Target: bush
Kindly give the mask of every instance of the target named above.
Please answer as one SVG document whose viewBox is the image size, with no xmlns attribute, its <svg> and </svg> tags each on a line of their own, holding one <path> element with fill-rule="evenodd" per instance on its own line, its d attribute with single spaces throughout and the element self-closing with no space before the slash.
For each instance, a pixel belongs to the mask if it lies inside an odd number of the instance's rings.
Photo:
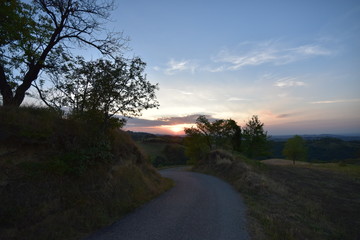
<svg viewBox="0 0 360 240">
<path fill-rule="evenodd" d="M 166 145 L 163 151 L 165 156 L 167 159 L 167 164 L 165 165 L 186 165 L 186 163 L 188 159 L 185 154 L 185 147 L 181 145 L 177 144 L 170 144 Z"/>
<path fill-rule="evenodd" d="M 111 223 L 127 212 L 171 187 L 171 182 L 165 180 L 151 167 L 128 135 L 119 129 L 102 129 L 75 118 L 62 118 L 61 114 L 43 108 L 28 108 L 12 109 L 0 108 L 0 231 L 0 239 L 34 239 L 38 240 L 47 239 L 81 239 L 87 234 L 101 227 Z M 23 134 L 23 130 L 28 131 L 32 134 Z"/>
</svg>

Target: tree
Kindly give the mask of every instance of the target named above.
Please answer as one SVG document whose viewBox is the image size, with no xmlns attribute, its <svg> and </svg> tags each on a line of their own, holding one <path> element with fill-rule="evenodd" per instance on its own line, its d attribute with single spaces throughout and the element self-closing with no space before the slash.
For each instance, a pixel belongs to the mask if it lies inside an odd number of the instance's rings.
<svg viewBox="0 0 360 240">
<path fill-rule="evenodd" d="M 247 125 L 243 128 L 243 132 L 242 134 L 243 138 L 242 147 L 243 145 L 243 150 L 247 156 L 251 158 L 256 157 L 263 156 L 268 154 L 268 140 L 267 131 L 264 131 L 264 124 L 259 121 L 258 116 L 254 115 L 246 124 Z"/>
<path fill-rule="evenodd" d="M 22 39 L 29 39 L 31 30 L 30 29 L 36 25 L 31 16 L 31 8 L 29 5 L 21 3 L 19 0 L 4 0 L 0 2 L 0 46 L 4 46 L 14 41 L 18 41 Z"/>
<path fill-rule="evenodd" d="M 222 120 L 222 119 L 211 122 L 204 116 L 202 115 L 197 118 L 196 123 L 196 127 L 186 128 L 184 130 L 186 135 L 185 140 L 185 144 L 187 147 L 187 153 L 190 157 L 192 161 L 195 161 L 202 158 L 207 152 L 216 148 L 231 148 L 234 150 L 239 150 L 241 143 L 241 128 L 237 125 L 235 121 L 231 119 L 226 120 Z"/>
<path fill-rule="evenodd" d="M 123 47 L 126 41 L 121 34 L 115 33 L 108 33 L 106 37 L 102 38 L 100 32 L 103 20 L 107 20 L 114 5 L 113 1 L 106 1 L 90 0 L 86 1 L 78 0 L 34 0 L 32 5 L 22 3 L 17 0 L 6 0 L 1 3 L 1 12 L 8 12 L 4 15 L 1 15 L 1 19 L 5 18 L 16 25 L 9 28 L 8 22 L 3 21 L 0 25 L 0 90 L 2 97 L 2 104 L 5 106 L 13 106 L 18 107 L 23 101 L 26 93 L 38 77 L 42 70 L 46 73 L 58 71 L 61 67 L 63 62 L 67 61 L 71 55 L 70 51 L 72 46 L 93 47 L 105 55 L 115 57 Z M 18 28 L 15 26 L 22 26 Z"/>
<path fill-rule="evenodd" d="M 197 118 L 196 123 L 196 128 L 192 127 L 193 128 L 185 128 L 186 135 L 190 136 L 194 135 L 198 135 L 202 136 L 209 149 L 215 149 L 213 148 L 223 147 L 236 146 L 240 144 L 241 138 L 241 128 L 237 125 L 235 121 L 231 119 L 225 120 L 219 119 L 221 120 L 216 120 L 211 123 L 203 114 Z M 235 139 L 237 137 L 240 139 Z"/>
<path fill-rule="evenodd" d="M 295 165 L 295 161 L 302 161 L 306 160 L 307 156 L 307 148 L 306 148 L 304 139 L 300 136 L 296 135 L 292 138 L 288 139 L 286 143 L 285 144 L 283 151 L 283 155 L 286 156 L 287 159 L 293 160 L 293 164 Z"/>
<path fill-rule="evenodd" d="M 210 149 L 207 143 L 206 138 L 204 135 L 199 132 L 195 131 L 195 129 L 193 128 L 189 128 L 185 130 L 186 136 L 184 140 L 184 145 L 186 146 L 185 153 L 189 158 L 189 164 L 197 164 L 200 159 L 204 158 L 206 154 L 210 151 Z"/>
<path fill-rule="evenodd" d="M 167 144 L 163 150 L 163 153 L 166 158 L 167 161 L 163 164 L 166 165 L 185 165 L 188 159 L 185 154 L 185 147 L 181 145 L 177 144 Z"/>
<path fill-rule="evenodd" d="M 72 114 L 82 115 L 88 113 L 87 117 L 100 114 L 101 121 L 104 125 L 108 124 L 110 119 L 116 114 L 120 113 L 123 117 L 130 117 L 139 116 L 142 110 L 159 106 L 157 99 L 156 101 L 155 91 L 159 87 L 148 82 L 143 72 L 146 65 L 140 58 L 135 58 L 128 60 L 118 57 L 112 60 L 107 60 L 101 59 L 94 61 L 87 62 L 82 58 L 78 56 L 77 60 L 65 66 L 61 74 L 55 74 L 53 77 L 54 88 L 44 91 L 41 90 L 39 86 L 36 86 L 42 99 L 48 106 L 58 109 L 68 108 Z"/>
</svg>

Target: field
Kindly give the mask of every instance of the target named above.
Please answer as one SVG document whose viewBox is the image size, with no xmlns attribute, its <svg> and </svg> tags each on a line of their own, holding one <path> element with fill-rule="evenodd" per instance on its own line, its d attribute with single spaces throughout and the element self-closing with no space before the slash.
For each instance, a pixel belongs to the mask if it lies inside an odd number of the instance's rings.
<svg viewBox="0 0 360 240">
<path fill-rule="evenodd" d="M 260 199 L 259 204 L 264 206 L 258 205 L 258 210 L 266 212 L 270 218 L 264 221 L 269 220 L 282 231 L 286 232 L 290 239 L 299 239 L 303 238 L 314 239 L 358 239 L 360 235 L 359 229 L 354 226 L 360 226 L 360 168 L 357 166 L 353 166 L 353 175 L 344 174 L 341 166 L 329 168 L 328 166 L 300 166 L 296 167 L 290 166 L 279 166 L 273 165 L 268 167 L 266 174 L 271 180 L 275 182 L 280 189 L 271 193 L 271 202 L 266 199 Z M 274 230 L 275 236 L 280 236 Z"/>
<path fill-rule="evenodd" d="M 143 152 L 144 153 L 152 160 L 159 156 L 164 157 L 165 157 L 163 152 L 166 146 L 166 143 L 160 142 L 143 142 L 137 141 L 136 143 Z"/>
<path fill-rule="evenodd" d="M 232 159 L 232 163 L 208 164 L 197 169 L 203 171 L 217 175 L 231 182 L 242 194 L 248 207 L 249 225 L 254 239 L 337 239 L 360 239 L 360 234 L 360 187 L 360 166 L 356 165 L 330 164 L 309 164 L 305 163 L 292 165 L 291 161 L 278 159 L 261 162 L 251 160 L 238 156 Z"/>
<path fill-rule="evenodd" d="M 187 156 L 185 154 L 185 148 L 183 144 L 183 138 L 175 136 L 157 136 L 149 134 L 144 134 L 138 133 L 138 135 L 135 133 L 130 133 L 133 139 L 136 143 L 139 148 L 149 160 L 155 167 L 160 168 L 167 166 L 185 165 L 188 160 Z"/>
<path fill-rule="evenodd" d="M 296 161 L 294 166 L 302 167 L 306 167 L 311 169 L 328 170 L 332 171 L 333 172 L 341 173 L 345 174 L 349 176 L 353 176 L 355 179 L 360 177 L 360 165 L 356 164 L 347 164 L 342 162 L 338 163 L 312 163 L 300 161 Z M 282 159 L 266 159 L 268 160 L 263 160 L 260 162 L 266 165 L 285 166 L 292 166 L 294 167 L 293 161 Z"/>
</svg>

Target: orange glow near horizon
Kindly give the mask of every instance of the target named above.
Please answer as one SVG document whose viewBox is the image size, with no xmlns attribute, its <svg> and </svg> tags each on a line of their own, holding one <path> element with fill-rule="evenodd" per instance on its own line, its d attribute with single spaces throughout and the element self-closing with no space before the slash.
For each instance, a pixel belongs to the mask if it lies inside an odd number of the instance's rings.
<svg viewBox="0 0 360 240">
<path fill-rule="evenodd" d="M 193 124 L 176 124 L 174 125 L 164 125 L 160 127 L 167 130 L 168 130 L 172 133 L 177 135 L 184 134 L 184 128 L 189 128 L 195 125 Z"/>
</svg>

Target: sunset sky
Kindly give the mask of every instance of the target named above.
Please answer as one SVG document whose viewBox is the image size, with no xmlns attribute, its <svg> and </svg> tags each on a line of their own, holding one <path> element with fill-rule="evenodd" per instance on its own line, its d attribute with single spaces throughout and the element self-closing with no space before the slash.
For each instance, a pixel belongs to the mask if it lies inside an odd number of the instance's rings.
<svg viewBox="0 0 360 240">
<path fill-rule="evenodd" d="M 194 122 L 198 114 L 206 115 L 211 119 L 234 119 L 241 127 L 253 115 L 258 115 L 271 135 L 287 134 L 360 133 L 360 1 L 356 0 L 271 0 L 217 0 L 175 0 L 169 1 L 151 0 L 123 0 L 117 1 L 117 8 L 111 17 L 113 22 L 107 26 L 110 30 L 121 31 L 130 38 L 131 56 L 140 56 L 147 64 L 146 72 L 148 81 L 159 84 L 160 90 L 156 93 L 161 108 L 144 111 L 140 119 L 130 119 L 125 129 L 135 131 L 158 133 L 182 133 L 182 128 Z"/>
</svg>

